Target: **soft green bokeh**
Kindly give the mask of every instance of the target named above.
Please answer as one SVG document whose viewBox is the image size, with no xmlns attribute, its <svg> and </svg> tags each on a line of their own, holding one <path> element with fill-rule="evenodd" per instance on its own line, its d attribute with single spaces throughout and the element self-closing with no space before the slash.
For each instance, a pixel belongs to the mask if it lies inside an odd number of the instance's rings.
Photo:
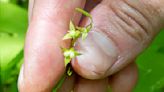
<svg viewBox="0 0 164 92">
<path fill-rule="evenodd" d="M 17 90 L 16 83 L 19 71 L 19 69 L 21 62 L 20 62 L 23 58 L 23 47 L 24 39 L 27 27 L 27 10 L 21 8 L 14 4 L 6 3 L 2 2 L 4 3 L 0 3 L 0 67 L 1 89 L 3 91 L 0 91 L 1 92 L 11 92 L 15 90 Z"/>
<path fill-rule="evenodd" d="M 17 79 L 19 71 L 20 66 L 23 58 L 23 47 L 25 35 L 27 28 L 27 12 L 26 8 L 22 8 L 28 6 L 26 4 L 22 4 L 19 6 L 15 4 L 18 4 L 17 0 L 4 0 L 0 0 L 0 92 L 17 92 Z M 139 68 L 139 80 L 134 92 L 164 92 L 164 31 L 161 31 L 161 32 L 148 49 L 144 51 L 144 53 L 137 59 L 137 63 Z M 5 2 L 10 2 L 8 3 Z"/>
<path fill-rule="evenodd" d="M 157 37 L 149 48 L 141 55 L 140 56 L 137 60 L 138 65 L 139 69 L 139 75 L 140 73 L 138 85 L 137 86 L 135 92 L 164 92 L 164 30 L 162 30 L 160 34 Z"/>
</svg>

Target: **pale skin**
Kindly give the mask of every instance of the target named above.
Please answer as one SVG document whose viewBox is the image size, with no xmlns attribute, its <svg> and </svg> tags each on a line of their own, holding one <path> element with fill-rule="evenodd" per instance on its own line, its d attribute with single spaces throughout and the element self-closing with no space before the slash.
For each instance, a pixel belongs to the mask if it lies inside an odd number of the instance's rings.
<svg viewBox="0 0 164 92">
<path fill-rule="evenodd" d="M 80 53 L 82 51 L 82 55 L 73 60 L 71 64 L 74 70 L 78 75 L 74 75 L 71 77 L 67 78 L 59 92 L 69 92 L 73 89 L 76 92 L 106 92 L 107 86 L 109 85 L 113 92 L 131 92 L 136 84 L 138 77 L 138 71 L 137 67 L 135 63 L 135 58 L 146 48 L 147 48 L 157 34 L 164 25 L 164 0 L 86 0 L 88 1 L 82 0 L 30 0 L 29 5 L 29 25 L 27 34 L 26 38 L 25 49 L 25 61 L 23 65 L 20 73 L 18 86 L 20 92 L 51 92 L 54 86 L 59 81 L 65 70 L 64 63 L 64 58 L 60 48 L 62 46 L 68 47 L 70 43 L 62 40 L 63 36 L 67 32 L 70 19 L 73 19 L 76 25 L 80 25 L 83 26 L 88 24 L 89 22 L 87 18 L 81 18 L 81 15 L 75 12 L 74 8 L 79 7 L 84 8 L 90 12 L 93 18 L 93 23 L 94 27 L 89 34 L 87 39 L 84 41 L 78 40 L 76 47 Z"/>
</svg>

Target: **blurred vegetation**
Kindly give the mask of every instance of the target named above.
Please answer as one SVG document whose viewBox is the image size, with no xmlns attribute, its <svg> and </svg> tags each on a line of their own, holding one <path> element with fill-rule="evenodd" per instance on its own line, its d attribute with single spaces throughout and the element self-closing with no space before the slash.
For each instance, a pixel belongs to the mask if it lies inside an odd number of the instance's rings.
<svg viewBox="0 0 164 92">
<path fill-rule="evenodd" d="M 25 35 L 27 28 L 28 23 L 27 18 L 27 12 L 28 0 L 0 0 L 0 92 L 17 92 L 17 80 L 19 72 L 20 67 L 23 61 L 23 48 Z M 144 53 L 137 59 L 137 63 L 139 68 L 139 80 L 134 92 L 164 92 L 164 31 L 161 31 L 161 32 L 148 49 L 144 51 Z"/>
<path fill-rule="evenodd" d="M 0 0 L 0 92 L 17 92 L 17 80 L 20 66 L 22 62 L 23 58 L 23 47 L 24 39 L 27 27 L 27 7 L 28 1 L 26 0 Z"/>
</svg>

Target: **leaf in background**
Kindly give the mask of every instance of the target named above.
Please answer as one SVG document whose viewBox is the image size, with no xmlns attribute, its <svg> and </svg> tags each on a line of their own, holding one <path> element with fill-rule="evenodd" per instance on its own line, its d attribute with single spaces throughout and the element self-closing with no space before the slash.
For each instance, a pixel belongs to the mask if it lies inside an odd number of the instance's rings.
<svg viewBox="0 0 164 92">
<path fill-rule="evenodd" d="M 19 6 L 27 9 L 28 7 L 28 1 L 30 0 L 0 0 L 0 3 L 13 3 L 11 4 L 19 5 Z"/>
<path fill-rule="evenodd" d="M 139 80 L 138 84 L 135 89 L 134 92 L 164 92 L 164 62 L 164 52 L 163 54 L 164 47 L 163 49 L 164 45 L 164 31 L 161 31 L 161 32 L 156 38 L 150 47 L 146 50 L 144 52 L 137 60 L 137 62 L 139 69 Z"/>
<path fill-rule="evenodd" d="M 6 4 L 0 3 L 0 35 L 0 57 L 1 67 L 3 71 L 7 66 L 8 63 L 14 58 L 16 54 L 18 54 L 21 49 L 22 51 L 24 40 L 24 39 L 27 27 L 27 11 L 16 6 L 11 4 Z"/>
<path fill-rule="evenodd" d="M 164 54 L 164 46 L 160 46 L 162 47 L 159 47 L 158 52 L 162 54 Z"/>
<path fill-rule="evenodd" d="M 17 86 L 16 84 L 18 75 L 21 62 L 23 58 L 23 49 L 24 39 L 27 27 L 27 11 L 21 8 L 16 5 L 8 3 L 0 3 L 0 70 L 1 84 L 3 84 L 3 89 L 7 90 L 9 90 L 4 92 L 15 92 L 17 88 Z M 3 92 L 3 90 L 1 91 Z"/>
<path fill-rule="evenodd" d="M 11 60 L 7 65 L 8 65 L 7 68 L 8 69 L 5 69 L 2 75 L 2 78 L 6 78 L 1 80 L 6 80 L 4 82 L 8 84 L 9 84 L 13 82 L 15 81 L 13 80 L 17 80 L 17 76 L 19 72 L 19 68 L 17 68 L 17 63 L 18 65 L 23 58 L 23 48 L 16 56 L 16 57 Z"/>
</svg>

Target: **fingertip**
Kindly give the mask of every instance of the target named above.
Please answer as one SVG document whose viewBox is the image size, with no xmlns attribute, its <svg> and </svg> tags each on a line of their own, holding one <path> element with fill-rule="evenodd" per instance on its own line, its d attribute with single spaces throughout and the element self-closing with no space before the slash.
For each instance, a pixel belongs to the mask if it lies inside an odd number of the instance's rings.
<svg viewBox="0 0 164 92">
<path fill-rule="evenodd" d="M 78 56 L 72 61 L 72 65 L 74 69 L 77 73 L 85 78 L 90 79 L 100 79 L 105 77 L 108 76 L 106 72 L 107 72 L 110 67 L 116 62 L 118 55 L 118 51 L 112 40 L 111 40 L 108 38 L 103 33 L 97 32 L 95 29 L 94 32 L 91 32 L 89 33 L 87 38 L 83 41 L 80 39 L 76 46 L 76 49 L 83 55 Z"/>
</svg>

